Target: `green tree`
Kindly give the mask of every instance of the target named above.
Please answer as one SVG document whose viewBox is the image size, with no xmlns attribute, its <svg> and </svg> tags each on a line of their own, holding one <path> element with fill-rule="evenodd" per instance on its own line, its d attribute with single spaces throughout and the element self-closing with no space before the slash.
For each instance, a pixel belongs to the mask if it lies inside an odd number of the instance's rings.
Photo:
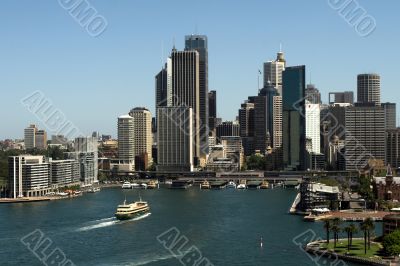
<svg viewBox="0 0 400 266">
<path fill-rule="evenodd" d="M 396 256 L 400 254 L 400 229 L 397 230 L 384 236 L 382 244 L 383 244 L 384 250 L 387 255 Z"/>
<path fill-rule="evenodd" d="M 249 170 L 264 170 L 266 162 L 265 161 L 265 157 L 258 155 L 252 155 L 248 157 L 247 156 L 247 160 L 246 162 L 248 171 Z"/>
<path fill-rule="evenodd" d="M 355 224 L 351 223 L 349 227 L 350 233 L 350 246 L 352 246 L 353 242 L 353 234 L 356 234 L 358 231 L 358 229 L 356 225 Z"/>
<path fill-rule="evenodd" d="M 372 218 L 369 217 L 365 219 L 364 223 L 366 224 L 367 228 L 368 247 L 369 250 L 371 246 L 371 231 L 374 231 L 375 227 L 375 226 L 374 222 Z"/>
</svg>

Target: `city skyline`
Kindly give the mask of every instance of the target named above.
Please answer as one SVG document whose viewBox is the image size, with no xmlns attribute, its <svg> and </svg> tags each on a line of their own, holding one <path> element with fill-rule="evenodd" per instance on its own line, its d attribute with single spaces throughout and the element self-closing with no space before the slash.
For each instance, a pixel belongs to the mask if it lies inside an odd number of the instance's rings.
<svg viewBox="0 0 400 266">
<path fill-rule="evenodd" d="M 184 37 L 192 32 L 207 35 L 209 46 L 209 90 L 216 90 L 218 94 L 218 116 L 226 120 L 233 120 L 243 100 L 249 95 L 257 95 L 257 73 L 264 63 L 274 58 L 281 42 L 289 66 L 303 64 L 307 66 L 306 81 L 313 83 L 321 90 L 323 103 L 327 103 L 328 93 L 335 91 L 356 91 L 358 73 L 378 73 L 381 77 L 382 102 L 397 102 L 395 64 L 399 55 L 393 52 L 400 41 L 391 34 L 395 26 L 384 16 L 382 8 L 373 3 L 362 3 L 364 8 L 377 20 L 377 29 L 366 37 L 361 37 L 326 1 L 294 5 L 299 13 L 307 14 L 307 7 L 322 13 L 316 16 L 322 23 L 317 27 L 314 20 L 297 22 L 305 28 L 301 33 L 308 35 L 307 42 L 295 42 L 299 34 L 288 22 L 283 22 L 275 28 L 267 27 L 269 19 L 273 20 L 277 15 L 272 12 L 266 17 L 267 21 L 246 15 L 246 21 L 233 22 L 226 32 L 222 32 L 223 21 L 216 31 L 212 27 L 222 9 L 224 3 L 217 3 L 207 19 L 200 21 L 198 15 L 178 27 L 179 19 L 171 19 L 170 23 L 175 25 L 161 34 L 140 35 L 140 31 L 157 32 L 154 24 L 138 27 L 129 32 L 116 32 L 119 24 L 125 22 L 134 23 L 140 16 L 132 4 L 110 5 L 100 1 L 92 3 L 108 22 L 108 29 L 100 36 L 92 39 L 78 26 L 58 4 L 48 6 L 28 3 L 18 10 L 22 12 L 19 17 L 5 14 L 6 7 L 0 11 L 3 23 L 12 23 L 21 36 L 16 36 L 8 29 L 0 29 L 6 40 L 1 46 L 4 63 L 0 70 L 4 75 L 0 82 L 0 86 L 6 90 L 7 101 L 0 107 L 2 113 L 9 112 L 12 120 L 0 131 L 0 138 L 23 138 L 23 129 L 29 124 L 35 124 L 48 131 L 49 136 L 53 134 L 20 103 L 21 99 L 34 91 L 39 90 L 87 136 L 96 131 L 116 137 L 115 117 L 136 106 L 146 106 L 154 115 L 154 76 L 161 68 L 174 43 L 179 50 L 184 50 Z M 45 10 L 53 10 L 57 15 L 54 25 L 36 19 Z M 41 31 L 54 32 L 58 25 L 63 31 L 63 35 L 52 36 L 47 44 L 41 40 Z M 226 18 L 239 14 L 242 3 L 235 3 Z M 109 9 L 111 5 L 117 10 L 127 8 L 118 21 Z M 261 6 L 277 8 L 284 4 L 255 2 Z M 259 12 L 255 6 L 245 5 L 243 12 Z M 135 10 L 136 17 L 131 19 L 126 17 L 129 10 Z M 10 1 L 4 3 L 10 11 L 17 7 Z M 26 30 L 22 29 L 26 20 L 34 21 Z M 137 8 L 148 9 L 150 4 L 138 3 Z M 245 27 L 255 27 L 252 33 L 247 32 Z M 289 9 L 287 14 L 301 18 Z M 118 98 L 119 104 L 113 104 L 112 98 Z M 45 63 L 35 68 L 40 59 Z M 121 46 L 121 51 L 116 50 L 115 46 Z M 85 107 L 85 103 L 91 105 L 91 109 Z M 94 100 L 97 104 L 92 104 L 89 100 Z M 134 35 L 143 37 L 138 40 Z M 163 11 L 168 14 L 169 8 Z M 29 46 L 24 42 L 23 35 Z M 179 7 L 182 12 L 186 9 Z M 385 43 L 379 42 L 383 38 Z"/>
</svg>

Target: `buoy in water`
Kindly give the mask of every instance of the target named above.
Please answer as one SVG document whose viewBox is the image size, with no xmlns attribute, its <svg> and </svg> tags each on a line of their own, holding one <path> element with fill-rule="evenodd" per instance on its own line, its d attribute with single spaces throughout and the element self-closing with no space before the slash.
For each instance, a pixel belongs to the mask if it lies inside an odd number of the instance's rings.
<svg viewBox="0 0 400 266">
<path fill-rule="evenodd" d="M 263 248 L 263 238 L 261 236 L 260 241 L 260 247 Z"/>
</svg>

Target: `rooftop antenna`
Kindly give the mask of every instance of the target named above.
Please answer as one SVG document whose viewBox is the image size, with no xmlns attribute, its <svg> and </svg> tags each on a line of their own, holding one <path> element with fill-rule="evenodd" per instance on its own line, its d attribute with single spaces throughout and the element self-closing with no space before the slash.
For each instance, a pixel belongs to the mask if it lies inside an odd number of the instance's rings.
<svg viewBox="0 0 400 266">
<path fill-rule="evenodd" d="M 173 50 L 175 51 L 176 50 L 175 43 L 175 35 L 173 38 Z"/>
</svg>

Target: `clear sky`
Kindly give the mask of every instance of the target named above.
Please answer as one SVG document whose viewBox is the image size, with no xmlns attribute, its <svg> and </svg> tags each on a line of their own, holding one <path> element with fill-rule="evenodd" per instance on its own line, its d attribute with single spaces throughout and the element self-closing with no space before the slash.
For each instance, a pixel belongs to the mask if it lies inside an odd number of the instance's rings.
<svg viewBox="0 0 400 266">
<path fill-rule="evenodd" d="M 399 1 L 357 1 L 376 21 L 376 30 L 367 37 L 362 37 L 328 4 L 328 0 L 267 0 L 204 0 L 200 1 L 182 0 L 89 0 L 99 13 L 107 20 L 108 25 L 104 33 L 95 38 L 89 35 L 56 0 L 1 0 L 0 5 L 0 88 L 1 92 L 0 113 L 2 120 L 0 128 L 0 139 L 22 137 L 24 128 L 31 123 L 37 123 L 39 127 L 47 129 L 45 125 L 25 108 L 20 102 L 22 98 L 36 90 L 41 90 L 64 115 L 84 133 L 89 135 L 93 131 L 116 136 L 117 117 L 137 106 L 147 106 L 154 114 L 154 78 L 171 49 L 174 39 L 178 50 L 183 48 L 185 35 L 195 33 L 207 35 L 209 40 L 209 89 L 217 90 L 218 114 L 224 119 L 234 119 L 241 102 L 257 92 L 257 74 L 264 61 L 274 59 L 281 43 L 288 65 L 306 64 L 308 77 L 320 90 L 326 103 L 329 91 L 356 90 L 356 74 L 366 72 L 378 72 L 382 79 L 382 101 L 400 102 L 398 65 L 400 58 Z"/>
</svg>

